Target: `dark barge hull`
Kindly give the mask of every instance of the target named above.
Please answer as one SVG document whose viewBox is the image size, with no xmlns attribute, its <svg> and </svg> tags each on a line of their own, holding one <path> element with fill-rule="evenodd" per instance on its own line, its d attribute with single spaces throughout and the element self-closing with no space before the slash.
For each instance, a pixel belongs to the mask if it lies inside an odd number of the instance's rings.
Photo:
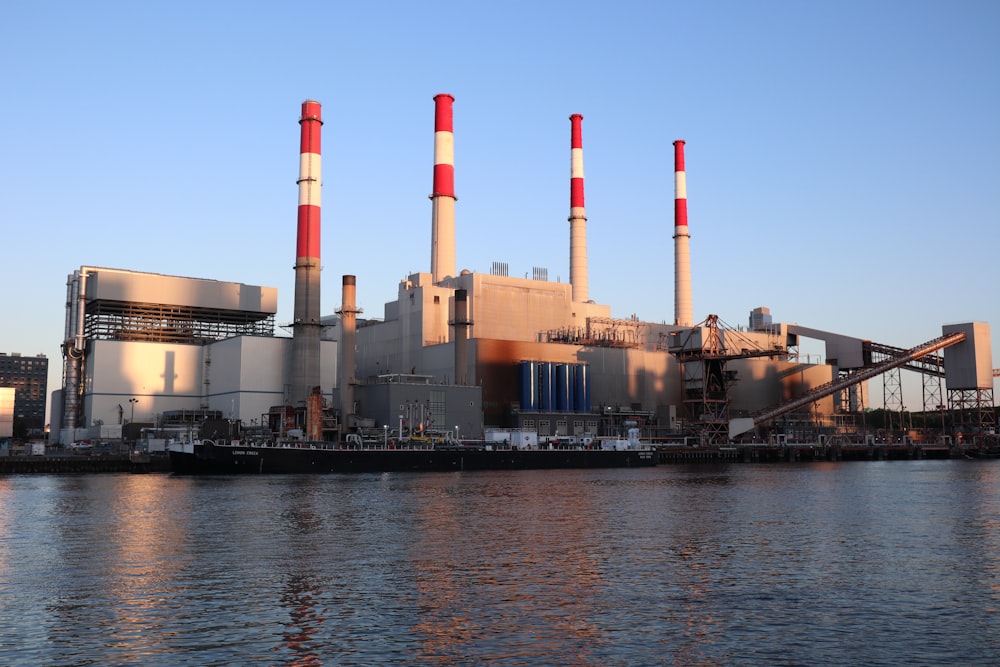
<svg viewBox="0 0 1000 667">
<path fill-rule="evenodd" d="M 588 449 L 522 450 L 492 450 L 476 448 L 416 449 L 371 449 L 231 446 L 206 443 L 194 446 L 194 452 L 170 451 L 171 470 L 176 474 L 190 475 L 209 474 L 314 474 L 341 473 L 482 470 L 567 469 L 640 467 L 657 465 L 657 453 L 653 450 L 627 450 L 619 451 Z"/>
</svg>

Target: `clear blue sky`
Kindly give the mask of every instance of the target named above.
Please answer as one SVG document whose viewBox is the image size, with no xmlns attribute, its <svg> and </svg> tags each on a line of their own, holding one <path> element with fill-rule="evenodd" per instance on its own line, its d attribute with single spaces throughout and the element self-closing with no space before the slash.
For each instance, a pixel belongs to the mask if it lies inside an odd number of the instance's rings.
<svg viewBox="0 0 1000 667">
<path fill-rule="evenodd" d="M 1000 349 L 997 263 L 1000 235 L 1000 3 L 993 0 L 949 2 L 536 2 L 7 2 L 0 11 L 0 179 L 4 253 L 0 262 L 0 351 L 49 356 L 51 389 L 60 383 L 66 276 L 84 264 L 274 286 L 279 290 L 279 322 L 290 322 L 293 301 L 300 103 L 311 98 L 323 103 L 323 314 L 339 307 L 341 275 L 356 274 L 363 316 L 379 317 L 408 272 L 429 271 L 434 94 L 454 94 L 458 267 L 487 273 L 492 261 L 508 262 L 512 276 L 547 266 L 550 279 L 568 281 L 570 113 L 583 113 L 590 296 L 620 317 L 673 320 L 672 140 L 685 138 L 695 320 L 714 313 L 732 325 L 745 325 L 751 308 L 767 305 L 776 319 L 907 348 L 937 336 L 946 322 L 986 321 L 993 326 L 993 348 Z M 920 377 L 904 372 L 904 393 L 919 397 Z"/>
</svg>

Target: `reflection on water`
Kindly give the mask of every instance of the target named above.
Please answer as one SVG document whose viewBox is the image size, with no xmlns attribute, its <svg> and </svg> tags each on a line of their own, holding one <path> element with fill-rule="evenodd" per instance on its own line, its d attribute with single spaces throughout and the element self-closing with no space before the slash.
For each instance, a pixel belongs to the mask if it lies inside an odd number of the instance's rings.
<svg viewBox="0 0 1000 667">
<path fill-rule="evenodd" d="M 991 664 L 1000 652 L 1000 462 L 929 461 L 684 467 L 620 470 L 197 479 L 151 475 L 23 476 L 0 478 L 0 660 L 5 665 L 411 665 L 468 665 Z"/>
<path fill-rule="evenodd" d="M 457 664 L 473 659 L 488 662 L 530 660 L 531 656 L 558 655 L 560 664 L 591 664 L 588 651 L 608 641 L 594 620 L 602 611 L 595 608 L 595 592 L 607 584 L 602 573 L 606 561 L 614 558 L 610 545 L 600 544 L 604 532 L 595 520 L 601 517 L 588 496 L 551 480 L 552 473 L 526 472 L 460 480 L 462 484 L 420 490 L 416 496 L 419 520 L 411 552 L 421 612 L 412 631 L 421 640 L 420 661 L 429 664 Z M 489 637 L 504 637 L 500 644 Z"/>
</svg>

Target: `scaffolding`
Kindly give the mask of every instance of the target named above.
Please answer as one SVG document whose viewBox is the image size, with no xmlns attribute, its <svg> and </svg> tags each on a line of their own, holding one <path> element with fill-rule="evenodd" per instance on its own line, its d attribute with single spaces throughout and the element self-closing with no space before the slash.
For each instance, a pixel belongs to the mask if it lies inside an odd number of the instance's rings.
<svg viewBox="0 0 1000 667">
<path fill-rule="evenodd" d="M 274 335 L 274 313 L 121 301 L 95 300 L 87 304 L 84 323 L 84 334 L 86 338 L 96 340 L 138 341 L 168 343 L 203 344 L 238 336 L 254 336 L 269 337 Z"/>
</svg>

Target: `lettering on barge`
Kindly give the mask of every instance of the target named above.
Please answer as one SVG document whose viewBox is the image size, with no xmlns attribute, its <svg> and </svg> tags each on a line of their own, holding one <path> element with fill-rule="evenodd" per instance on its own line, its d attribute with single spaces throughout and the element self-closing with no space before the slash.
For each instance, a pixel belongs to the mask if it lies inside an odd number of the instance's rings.
<svg viewBox="0 0 1000 667">
<path fill-rule="evenodd" d="M 259 452 L 255 451 L 247 450 L 234 450 L 233 453 L 234 456 L 259 456 Z"/>
</svg>

